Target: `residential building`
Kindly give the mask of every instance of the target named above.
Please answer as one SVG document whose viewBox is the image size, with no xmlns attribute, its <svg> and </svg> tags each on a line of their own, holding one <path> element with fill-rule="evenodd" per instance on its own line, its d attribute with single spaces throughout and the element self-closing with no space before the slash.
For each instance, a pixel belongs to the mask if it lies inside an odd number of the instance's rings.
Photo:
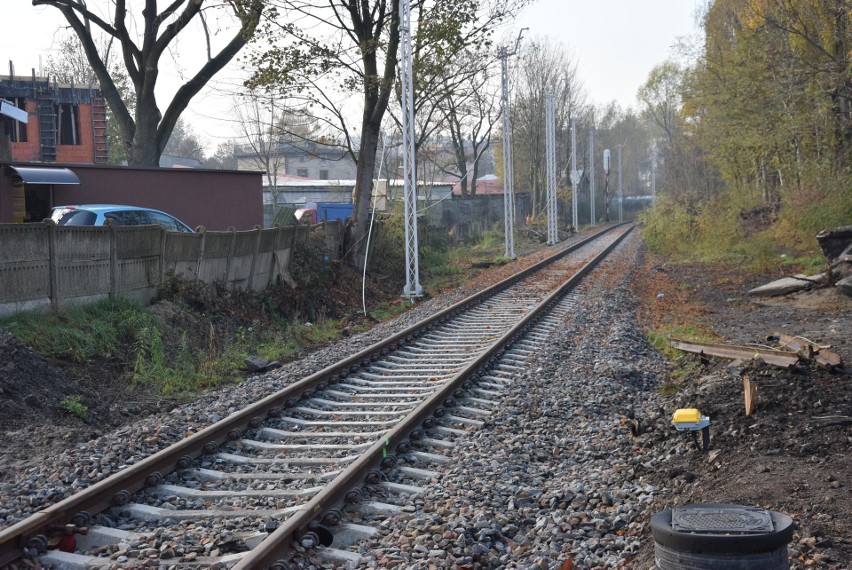
<svg viewBox="0 0 852 570">
<path fill-rule="evenodd" d="M 60 84 L 45 77 L 36 77 L 34 69 L 31 77 L 21 77 L 13 75 L 0 76 L 0 97 L 27 111 L 28 123 L 12 122 L 10 135 L 11 157 L 12 161 L 58 163 L 106 163 L 108 158 L 107 135 L 107 106 L 99 89 L 93 86 L 76 86 L 72 84 Z"/>
<path fill-rule="evenodd" d="M 277 147 L 268 152 L 258 152 L 250 145 L 239 146 L 234 150 L 238 170 L 276 170 L 275 175 L 317 180 L 347 180 L 356 178 L 357 166 L 347 151 L 341 148 L 300 141 L 284 141 L 277 144 Z"/>
</svg>

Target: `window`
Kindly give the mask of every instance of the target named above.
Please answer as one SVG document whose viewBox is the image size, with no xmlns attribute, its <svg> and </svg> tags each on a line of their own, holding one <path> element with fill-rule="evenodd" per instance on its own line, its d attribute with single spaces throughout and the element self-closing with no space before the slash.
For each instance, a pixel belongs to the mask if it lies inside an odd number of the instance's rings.
<svg viewBox="0 0 852 570">
<path fill-rule="evenodd" d="M 326 169 L 321 169 L 319 172 L 319 178 L 322 180 L 328 180 L 329 178 L 329 171 Z"/>
<path fill-rule="evenodd" d="M 80 133 L 79 106 L 72 104 L 61 104 L 57 106 L 57 121 L 58 141 L 60 145 L 80 145 Z"/>
<path fill-rule="evenodd" d="M 10 138 L 11 142 L 27 142 L 27 124 L 12 120 L 10 120 L 11 126 Z M 24 97 L 17 97 L 9 99 L 13 104 L 20 109 L 26 110 Z"/>
<path fill-rule="evenodd" d="M 308 169 L 306 168 L 300 168 L 298 169 L 297 170 L 297 176 L 307 178 L 308 176 Z"/>
<path fill-rule="evenodd" d="M 122 211 L 117 211 L 105 213 L 104 216 L 107 220 L 114 220 L 117 225 L 144 225 L 154 223 L 149 220 L 147 211 L 142 210 L 120 210 Z"/>
<path fill-rule="evenodd" d="M 71 210 L 63 215 L 58 222 L 58 225 L 66 226 L 90 226 L 94 224 L 97 216 L 92 212 L 84 210 Z"/>
<path fill-rule="evenodd" d="M 177 231 L 185 231 L 180 226 L 178 221 L 169 215 L 157 212 L 148 212 L 149 223 L 162 225 L 167 231 L 179 232 Z"/>
</svg>

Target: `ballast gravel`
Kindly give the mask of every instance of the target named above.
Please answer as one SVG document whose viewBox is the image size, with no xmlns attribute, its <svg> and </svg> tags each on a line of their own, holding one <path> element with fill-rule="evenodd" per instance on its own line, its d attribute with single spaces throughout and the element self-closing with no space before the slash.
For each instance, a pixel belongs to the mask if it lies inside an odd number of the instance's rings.
<svg viewBox="0 0 852 570">
<path fill-rule="evenodd" d="M 457 440 L 449 455 L 452 467 L 429 466 L 443 474 L 407 503 L 410 508 L 379 523 L 380 534 L 359 548 L 367 568 L 509 568 L 540 569 L 586 567 L 628 567 L 645 534 L 651 501 L 669 491 L 643 482 L 636 466 L 653 459 L 631 436 L 630 427 L 634 415 L 648 417 L 658 414 L 655 387 L 666 366 L 634 322 L 629 270 L 640 254 L 638 237 L 634 236 L 622 246 L 614 259 L 603 264 L 591 282 L 582 286 L 577 309 L 530 363 L 529 369 L 504 392 L 499 410 L 489 417 L 487 426 Z"/>
<path fill-rule="evenodd" d="M 421 494 L 405 499 L 401 514 L 364 520 L 379 527 L 378 535 L 354 548 L 362 555 L 364 568 L 553 568 L 626 566 L 645 538 L 651 501 L 669 490 L 648 485 L 637 473 L 652 457 L 629 435 L 632 416 L 658 416 L 655 387 L 666 366 L 634 322 L 629 273 L 641 254 L 641 240 L 634 234 L 596 271 L 591 281 L 581 287 L 578 308 L 529 364 L 529 368 L 502 394 L 501 407 L 486 419 L 486 426 L 456 440 L 447 465 L 427 467 L 442 473 Z M 303 359 L 163 414 L 149 417 L 74 448 L 20 474 L 15 483 L 0 485 L 0 528 L 6 527 L 231 414 L 238 409 L 362 349 L 479 290 L 482 284 L 473 283 L 424 302 L 410 311 L 367 332 L 342 340 Z M 205 548 L 196 555 L 231 551 L 235 523 L 222 521 L 221 535 L 213 528 L 203 528 Z M 159 537 L 155 546 L 162 560 L 179 555 Z M 536 254 L 513 264 L 512 272 L 541 258 Z M 113 558 L 119 565 L 138 553 L 132 549 Z M 317 561 L 315 568 L 328 567 Z"/>
</svg>

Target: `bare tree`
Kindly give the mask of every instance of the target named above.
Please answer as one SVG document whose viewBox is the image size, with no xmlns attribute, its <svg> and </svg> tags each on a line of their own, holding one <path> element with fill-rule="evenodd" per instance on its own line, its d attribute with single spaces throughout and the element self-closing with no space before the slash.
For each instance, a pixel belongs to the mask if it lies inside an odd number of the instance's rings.
<svg viewBox="0 0 852 570">
<path fill-rule="evenodd" d="M 278 43 L 268 50 L 266 43 L 252 63 L 257 70 L 249 86 L 263 85 L 285 90 L 289 96 L 303 96 L 319 109 L 330 127 L 334 121 L 341 132 L 340 142 L 351 154 L 357 165 L 352 218 L 347 223 L 346 249 L 348 261 L 363 264 L 370 199 L 383 120 L 394 93 L 399 43 L 399 0 L 330 0 L 322 5 L 304 0 L 277 0 L 278 9 L 290 19 L 277 32 Z M 488 46 L 490 34 L 494 27 L 514 14 L 514 10 L 527 0 L 425 0 L 415 3 L 417 34 L 415 56 L 419 88 L 435 84 L 433 76 L 466 47 L 474 45 Z M 348 121 L 353 92 L 359 93 L 361 118 L 356 127 Z M 298 29 L 292 22 L 299 20 Z M 420 116 L 431 112 L 422 110 Z"/>
<path fill-rule="evenodd" d="M 453 153 L 452 169 L 447 165 L 442 169 L 445 174 L 459 177 L 462 197 L 476 195 L 476 181 L 479 175 L 482 158 L 490 146 L 493 129 L 499 118 L 499 89 L 488 67 L 480 67 L 452 88 L 447 81 L 446 92 L 441 107 L 445 130 L 448 134 Z"/>
<path fill-rule="evenodd" d="M 45 71 L 59 82 L 84 86 L 94 85 L 100 88 L 99 81 L 78 38 L 73 34 L 65 34 L 59 37 L 57 48 L 53 51 L 55 55 L 49 56 L 45 65 Z M 121 99 L 131 114 L 135 109 L 135 95 L 127 74 L 116 61 L 120 56 L 117 50 L 113 50 L 111 38 L 103 36 L 97 39 L 99 53 L 104 54 L 104 63 L 108 69 Z M 127 159 L 120 126 L 113 113 L 109 112 L 107 116 L 107 130 L 108 162 L 112 164 L 123 164 Z"/>
<path fill-rule="evenodd" d="M 162 152 L 181 114 L 195 95 L 231 60 L 250 39 L 260 23 L 267 0 L 230 0 L 212 5 L 210 9 L 237 19 L 238 28 L 222 48 L 214 53 L 211 48 L 212 38 L 207 34 L 207 62 L 177 90 L 163 113 L 158 106 L 155 95 L 161 59 L 168 48 L 193 20 L 200 21 L 206 31 L 206 19 L 210 15 L 203 12 L 204 0 L 172 0 L 159 12 L 157 0 L 147 0 L 141 14 L 132 14 L 125 0 L 104 0 L 103 12 L 112 12 L 111 18 L 100 17 L 101 10 L 90 9 L 86 2 L 74 0 L 33 0 L 33 5 L 53 6 L 61 12 L 78 38 L 112 112 L 121 128 L 129 164 L 136 166 L 157 166 Z M 135 110 L 129 108 L 107 64 L 108 56 L 99 49 L 92 27 L 118 43 L 124 66 L 135 92 Z"/>
<path fill-rule="evenodd" d="M 532 195 L 532 210 L 534 216 L 545 208 L 545 118 L 544 101 L 546 93 L 555 96 L 555 123 L 557 168 L 563 171 L 568 165 L 568 159 L 571 155 L 569 122 L 572 117 L 579 117 L 585 112 L 586 96 L 577 69 L 577 62 L 563 45 L 549 38 L 536 38 L 523 48 L 516 64 L 517 76 L 511 111 L 513 131 L 512 135 L 515 163 L 523 167 L 516 169 L 516 187 L 530 191 Z"/>
</svg>

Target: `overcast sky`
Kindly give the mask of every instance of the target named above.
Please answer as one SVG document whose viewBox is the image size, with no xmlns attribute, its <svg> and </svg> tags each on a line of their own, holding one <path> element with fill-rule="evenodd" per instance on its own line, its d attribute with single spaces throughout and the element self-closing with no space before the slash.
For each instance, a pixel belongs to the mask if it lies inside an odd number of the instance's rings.
<svg viewBox="0 0 852 570">
<path fill-rule="evenodd" d="M 522 27 L 530 27 L 529 36 L 548 36 L 562 43 L 577 58 L 580 75 L 593 103 L 602 104 L 615 100 L 624 107 L 634 105 L 636 92 L 652 68 L 673 55 L 672 48 L 680 38 L 695 37 L 701 32 L 696 23 L 696 12 L 707 0 L 538 0 L 528 8 L 517 22 L 501 31 L 501 37 L 515 37 Z M 0 75 L 8 74 L 8 61 L 14 61 L 16 75 L 30 75 L 32 67 L 38 72 L 56 44 L 57 31 L 64 21 L 56 8 L 32 6 L 31 0 L 2 0 L 3 30 L 0 34 Z M 227 92 L 232 85 L 239 84 L 237 69 L 223 73 L 211 88 L 195 99 L 184 117 L 211 148 L 229 136 L 233 130 L 227 119 L 233 104 Z M 182 72 L 173 64 L 161 68 L 161 79 L 177 84 Z M 103 0 L 89 0 L 89 7 L 97 6 Z M 179 50 L 182 59 L 185 51 Z"/>
</svg>

